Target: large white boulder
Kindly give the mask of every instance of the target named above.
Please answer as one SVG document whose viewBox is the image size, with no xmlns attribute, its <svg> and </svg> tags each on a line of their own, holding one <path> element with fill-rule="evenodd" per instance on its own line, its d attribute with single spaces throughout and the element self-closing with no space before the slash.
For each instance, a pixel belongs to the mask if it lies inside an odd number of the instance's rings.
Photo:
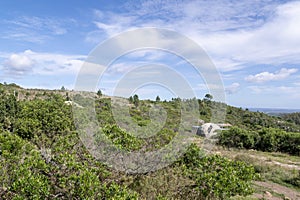
<svg viewBox="0 0 300 200">
<path fill-rule="evenodd" d="M 219 125 L 212 123 L 206 123 L 204 124 L 198 128 L 196 134 L 203 137 L 209 138 L 217 134 L 218 132 L 216 131 L 221 130 L 221 127 Z"/>
</svg>

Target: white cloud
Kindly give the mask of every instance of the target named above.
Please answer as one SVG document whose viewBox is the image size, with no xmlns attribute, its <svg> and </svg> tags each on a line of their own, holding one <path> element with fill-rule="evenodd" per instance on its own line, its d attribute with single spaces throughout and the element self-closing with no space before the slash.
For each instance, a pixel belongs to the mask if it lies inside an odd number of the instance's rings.
<svg viewBox="0 0 300 200">
<path fill-rule="evenodd" d="M 93 22 L 98 29 L 98 30 L 93 31 L 89 32 L 86 41 L 92 42 L 94 41 L 98 43 L 99 39 L 98 34 L 95 33 L 104 33 L 109 37 L 110 37 L 117 34 L 129 29 L 135 28 L 136 26 L 134 25 L 137 19 L 137 16 L 133 15 L 125 15 L 117 13 L 109 12 L 103 12 L 99 10 L 94 10 L 93 13 L 94 15 L 97 19 Z M 98 37 L 97 39 L 92 39 L 93 35 L 94 36 Z M 100 38 L 103 39 L 103 36 Z"/>
<path fill-rule="evenodd" d="M 151 61 L 153 62 L 158 61 L 167 57 L 169 53 L 162 50 L 143 49 L 139 49 L 129 53 L 129 54 L 125 55 L 130 59 L 130 58 L 134 59 L 138 59 L 141 58 L 146 61 Z"/>
<path fill-rule="evenodd" d="M 297 92 L 295 91 L 300 89 L 297 87 L 280 86 L 276 87 L 277 86 L 249 86 L 248 88 L 254 92 L 254 93 L 259 94 L 264 93 L 271 94 L 275 91 L 282 93 L 282 92 L 284 93 L 288 93 Z"/>
<path fill-rule="evenodd" d="M 84 61 L 85 56 L 81 55 L 68 55 L 48 53 L 44 53 L 34 52 L 30 50 L 25 51 L 20 53 L 4 54 L 1 56 L 5 59 L 2 64 L 2 68 L 7 75 L 13 76 L 17 76 L 24 75 L 29 72 L 32 74 L 50 75 L 67 74 L 74 74 L 78 72 Z"/>
<path fill-rule="evenodd" d="M 95 9 L 93 9 L 93 15 L 97 18 L 101 18 L 105 15 L 104 14 L 101 10 Z"/>
<path fill-rule="evenodd" d="M 7 28 L 1 31 L 1 38 L 7 39 L 11 39 L 25 41 L 36 43 L 42 43 L 47 40 L 54 36 L 67 34 L 68 30 L 68 26 L 75 23 L 75 19 L 62 19 L 45 17 L 27 16 L 21 16 L 13 19 L 7 20 L 0 20 L 0 24 L 4 24 Z"/>
<path fill-rule="evenodd" d="M 94 9 L 93 13 L 96 17 L 100 29 L 110 29 L 113 27 L 119 27 L 121 31 L 134 27 L 149 27 L 149 26 L 175 29 L 181 32 L 186 33 L 192 32 L 197 33 L 223 31 L 245 28 L 249 28 L 258 27 L 263 24 L 268 17 L 273 13 L 274 8 L 280 4 L 278 2 L 265 0 L 261 1 L 258 0 L 249 2 L 250 1 L 245 1 L 233 2 L 228 0 L 206 1 L 178 1 L 168 0 L 164 1 L 158 0 L 150 0 L 152 1 L 128 2 L 122 12 L 115 13 L 113 12 L 105 12 Z"/>
<path fill-rule="evenodd" d="M 94 31 L 92 31 L 87 34 L 85 38 L 85 41 L 90 43 L 97 44 L 101 42 L 102 40 L 103 42 L 103 35 L 102 31 L 96 30 Z"/>
<path fill-rule="evenodd" d="M 217 69 L 223 72 L 239 70 L 243 68 L 244 68 L 243 64 L 246 64 L 240 61 L 235 60 L 231 58 L 214 58 L 213 61 Z"/>
<path fill-rule="evenodd" d="M 293 83 L 293 85 L 298 86 L 300 86 L 300 82 L 297 82 Z"/>
<path fill-rule="evenodd" d="M 238 83 L 232 83 L 232 84 L 226 87 L 225 88 L 225 92 L 228 94 L 232 94 L 237 93 L 240 87 L 240 84 Z"/>
<path fill-rule="evenodd" d="M 107 73 L 111 75 L 114 74 L 124 74 L 140 66 L 146 65 L 149 64 L 160 63 L 160 62 L 163 58 L 166 62 L 168 58 L 168 53 L 160 50 L 143 49 L 139 49 L 128 53 L 119 57 L 117 61 L 111 64 L 107 69 Z"/>
<path fill-rule="evenodd" d="M 22 17 L 18 17 L 17 19 L 13 20 L 9 20 L 5 21 L 9 24 L 12 24 L 17 26 L 18 27 L 27 28 L 25 29 L 30 29 L 45 30 L 49 31 L 54 34 L 59 35 L 64 34 L 68 31 L 61 25 L 61 21 L 56 19 L 44 18 L 42 18 L 34 16 L 24 16 Z"/>
<path fill-rule="evenodd" d="M 223 89 L 224 86 L 222 85 L 214 84 L 200 83 L 202 84 L 197 84 L 197 87 L 193 89 L 196 90 L 204 91 L 213 90 L 218 90 Z"/>
<path fill-rule="evenodd" d="M 299 70 L 295 68 L 288 69 L 284 68 L 283 68 L 273 73 L 268 72 L 264 72 L 254 75 L 250 75 L 244 79 L 247 81 L 252 82 L 261 83 L 269 81 L 273 81 L 286 79 L 288 77 L 292 74 L 297 72 Z"/>
<path fill-rule="evenodd" d="M 125 74 L 127 73 L 138 66 L 139 65 L 138 63 L 130 62 L 122 62 L 120 63 L 116 63 L 112 65 L 107 68 L 107 73 L 111 75 L 112 74 Z"/>
<path fill-rule="evenodd" d="M 42 43 L 50 38 L 49 36 L 35 33 L 35 32 L 28 30 L 30 31 L 26 31 L 22 33 L 19 33 L 23 31 L 18 31 L 16 32 L 15 30 L 11 30 L 4 33 L 0 37 L 4 39 L 11 39 L 21 41 L 25 41 L 35 43 Z"/>
<path fill-rule="evenodd" d="M 295 1 L 284 3 L 277 1 L 245 1 L 233 2 L 228 0 L 206 1 L 161 1 L 143 1 L 140 3 L 128 3 L 123 13 L 117 13 L 109 12 L 100 14 L 96 12 L 97 19 L 95 23 L 99 31 L 105 32 L 109 37 L 126 30 L 138 27 L 152 27 L 169 28 L 189 36 L 200 44 L 205 49 L 221 71 L 233 71 L 242 69 L 251 65 L 264 64 L 282 64 L 286 63 L 295 64 L 300 64 L 300 25 L 300 2 Z M 92 32 L 87 35 L 88 41 L 100 41 L 92 39 Z M 98 34 L 94 35 L 99 38 Z"/>
<path fill-rule="evenodd" d="M 122 31 L 123 29 L 124 28 L 120 25 L 116 24 L 107 24 L 100 22 L 95 22 L 95 25 L 101 30 L 102 30 L 108 34 L 106 35 L 114 35 Z"/>
<path fill-rule="evenodd" d="M 198 84 L 196 88 L 193 89 L 195 90 L 199 90 L 204 92 L 205 91 L 207 92 L 210 88 L 210 90 L 225 89 L 225 92 L 228 94 L 233 94 L 238 92 L 240 88 L 240 84 L 236 82 L 228 86 L 222 86 L 214 84 L 210 84 L 210 85 L 204 83 Z M 225 88 L 222 88 L 223 87 Z"/>
<path fill-rule="evenodd" d="M 18 75 L 21 75 L 27 72 L 32 70 L 32 66 L 33 67 L 35 62 L 28 56 L 24 54 L 11 54 L 8 59 L 4 61 L 3 66 L 5 70 L 12 71 Z"/>
<path fill-rule="evenodd" d="M 248 27 L 259 26 L 272 11 L 272 9 L 279 3 L 275 1 L 259 1 L 259 0 L 248 2 L 250 1 L 233 1 L 227 0 L 205 1 L 194 0 L 194 1 L 187 0 L 179 1 L 167 0 L 163 1 L 159 0 L 152 0 L 150 1 L 142 1 L 142 3 L 131 2 L 128 6 L 128 9 L 132 15 L 140 16 L 144 20 L 148 22 L 154 21 L 153 19 L 164 21 L 164 27 L 171 27 L 182 30 L 191 30 L 191 27 L 198 32 L 201 31 L 216 31 Z"/>
<path fill-rule="evenodd" d="M 298 56 L 300 52 L 300 30 L 299 26 L 300 20 L 300 2 L 292 2 L 281 5 L 274 9 L 274 13 L 271 17 L 258 27 L 254 27 L 250 29 L 240 29 L 232 31 L 219 32 L 212 34 L 204 34 L 196 36 L 198 41 L 203 44 L 211 56 L 216 59 L 231 58 L 234 64 L 240 64 L 244 67 L 253 64 L 283 64 L 285 63 L 296 64 L 300 63 L 300 57 Z"/>
<path fill-rule="evenodd" d="M 249 88 L 254 94 L 273 95 L 274 95 L 274 91 L 276 91 L 276 96 L 273 97 L 285 95 L 287 98 L 296 99 L 298 103 L 299 102 L 300 94 L 300 87 L 298 86 L 283 86 L 285 85 L 279 86 L 263 86 L 259 85 L 261 86 L 248 86 L 248 90 Z M 286 96 L 287 95 L 289 96 Z"/>
</svg>

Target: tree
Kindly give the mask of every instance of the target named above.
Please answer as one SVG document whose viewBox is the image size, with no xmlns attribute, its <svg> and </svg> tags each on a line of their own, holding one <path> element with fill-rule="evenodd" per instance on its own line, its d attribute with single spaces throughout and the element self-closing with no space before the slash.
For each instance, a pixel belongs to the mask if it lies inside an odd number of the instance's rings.
<svg viewBox="0 0 300 200">
<path fill-rule="evenodd" d="M 160 101 L 160 97 L 158 95 L 156 98 L 156 102 L 159 102 Z"/>
<path fill-rule="evenodd" d="M 130 103 L 133 103 L 133 97 L 131 95 L 128 100 L 129 100 Z"/>
<path fill-rule="evenodd" d="M 63 91 L 65 91 L 66 90 L 64 86 L 62 86 L 61 89 Z"/>
<path fill-rule="evenodd" d="M 102 95 L 102 91 L 99 89 L 97 92 L 98 97 L 101 97 Z"/>
<path fill-rule="evenodd" d="M 205 95 L 204 99 L 208 101 L 210 101 L 214 98 L 213 97 L 212 95 L 208 93 L 208 94 Z"/>
<path fill-rule="evenodd" d="M 70 93 L 66 92 L 66 101 L 70 101 L 71 100 L 69 96 L 69 94 Z"/>
<path fill-rule="evenodd" d="M 139 98 L 137 94 L 136 93 L 133 97 L 133 102 L 136 107 L 139 105 Z"/>
</svg>

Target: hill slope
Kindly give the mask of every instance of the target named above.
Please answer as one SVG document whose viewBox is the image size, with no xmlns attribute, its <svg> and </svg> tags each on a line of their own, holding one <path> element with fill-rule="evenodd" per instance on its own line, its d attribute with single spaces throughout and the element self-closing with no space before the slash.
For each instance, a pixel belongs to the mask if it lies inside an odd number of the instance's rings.
<svg viewBox="0 0 300 200">
<path fill-rule="evenodd" d="M 277 117 L 271 117 L 262 113 L 245 110 L 206 100 L 183 100 L 178 98 L 167 101 L 138 100 L 137 98 L 129 98 L 129 102 L 122 97 L 119 105 L 112 102 L 119 98 L 99 95 L 92 93 L 85 93 L 61 90 L 27 90 L 13 84 L 0 86 L 0 171 L 3 175 L 0 179 L 0 199 L 25 198 L 50 199 L 54 198 L 65 199 L 162 199 L 226 199 L 232 196 L 240 195 L 244 196 L 253 193 L 253 186 L 251 181 L 257 179 L 258 168 L 236 159 L 230 159 L 216 155 L 203 156 L 203 152 L 196 144 L 203 142 L 203 138 L 195 136 L 195 143 L 190 146 L 185 153 L 172 164 L 159 170 L 142 174 L 128 174 L 115 170 L 101 161 L 94 158 L 79 139 L 79 134 L 74 123 L 72 114 L 72 103 L 65 103 L 75 100 L 82 109 L 86 108 L 88 101 L 94 101 L 99 127 L 99 133 L 109 138 L 116 147 L 127 152 L 148 151 L 155 151 L 169 144 L 181 129 L 180 125 L 182 111 L 189 113 L 196 108 L 199 112 L 197 116 L 192 115 L 185 118 L 190 124 L 203 120 L 210 123 L 213 108 L 226 108 L 226 117 L 225 121 L 245 131 L 259 131 L 266 127 L 276 128 L 282 131 L 292 131 L 299 130 L 299 126 L 294 123 L 285 121 Z M 149 137 L 135 137 L 130 131 L 130 120 L 141 129 L 153 123 L 155 127 L 159 125 L 159 121 L 152 121 L 153 116 L 166 121 L 154 136 L 149 129 Z M 117 123 L 112 108 L 122 110 L 123 106 L 128 106 L 129 115 L 122 120 L 122 128 Z M 184 124 L 183 131 L 190 134 L 193 128 Z M 297 180 L 297 175 L 288 180 Z M 88 124 L 89 118 L 83 118 Z M 151 113 L 155 108 L 157 113 Z"/>
</svg>

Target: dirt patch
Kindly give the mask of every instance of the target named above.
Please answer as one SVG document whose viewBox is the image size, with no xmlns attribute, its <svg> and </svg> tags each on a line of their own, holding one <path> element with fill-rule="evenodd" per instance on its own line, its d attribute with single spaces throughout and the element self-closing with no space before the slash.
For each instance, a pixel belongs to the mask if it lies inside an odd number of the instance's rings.
<svg viewBox="0 0 300 200">
<path fill-rule="evenodd" d="M 289 164 L 283 163 L 276 161 L 270 160 L 267 158 L 262 156 L 252 155 L 248 155 L 248 156 L 253 158 L 258 159 L 265 162 L 266 163 L 268 163 L 280 166 L 280 167 L 293 169 L 300 170 L 300 166 L 293 164 Z"/>
<path fill-rule="evenodd" d="M 300 170 L 299 162 L 290 162 L 287 157 L 284 161 L 285 162 L 277 160 L 276 159 L 274 156 L 266 155 L 258 155 L 256 151 L 252 151 L 248 150 L 249 151 L 233 150 L 229 151 L 231 150 L 217 149 L 220 151 L 217 151 L 217 152 L 226 157 L 233 159 L 237 157 L 237 156 L 244 155 L 246 156 L 265 163 L 265 164 L 276 165 L 281 167 L 284 168 L 299 170 Z"/>
<path fill-rule="evenodd" d="M 260 198 L 264 198 L 268 200 L 273 200 L 282 199 L 285 197 L 292 200 L 299 200 L 300 198 L 300 193 L 290 188 L 285 187 L 275 183 L 269 182 L 263 182 L 257 181 L 253 183 L 259 187 L 265 188 L 268 192 L 277 194 L 279 195 L 277 196 L 268 196 L 264 194 L 254 194 L 254 197 Z M 277 197 L 280 196 L 281 196 L 282 194 L 282 197 Z"/>
</svg>

